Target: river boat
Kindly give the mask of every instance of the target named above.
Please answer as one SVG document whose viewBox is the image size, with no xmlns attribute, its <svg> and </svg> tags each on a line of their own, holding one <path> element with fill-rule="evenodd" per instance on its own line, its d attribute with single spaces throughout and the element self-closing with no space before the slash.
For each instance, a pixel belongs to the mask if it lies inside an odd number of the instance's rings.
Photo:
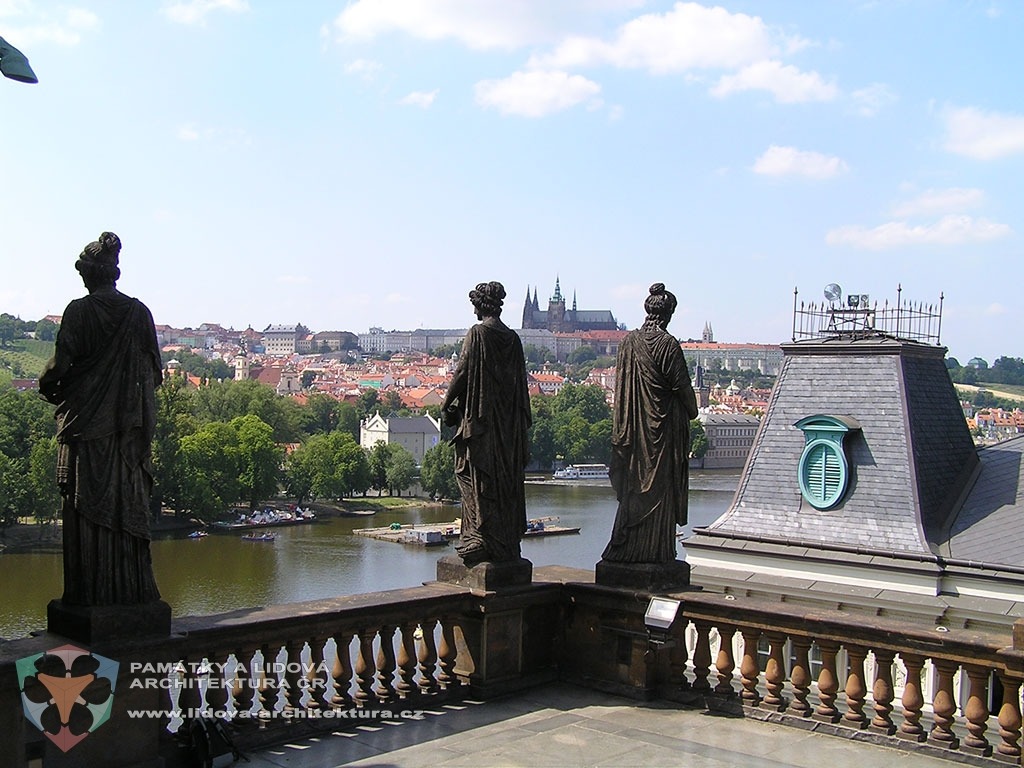
<svg viewBox="0 0 1024 768">
<path fill-rule="evenodd" d="M 205 531 L 197 530 L 188 534 L 187 538 L 192 539 L 198 539 L 203 538 L 208 536 L 208 533 Z"/>
<path fill-rule="evenodd" d="M 276 538 L 276 534 L 269 532 L 265 532 L 261 533 L 252 533 L 246 534 L 241 537 L 243 541 L 269 542 L 273 542 Z"/>
<path fill-rule="evenodd" d="M 288 511 L 269 508 L 255 511 L 250 514 L 244 511 L 238 512 L 238 517 L 235 521 L 227 522 L 218 521 L 210 524 L 210 528 L 219 531 L 229 531 L 250 530 L 271 527 L 281 527 L 316 522 L 316 514 L 311 510 L 304 510 L 300 507 L 296 507 L 294 511 Z"/>
<path fill-rule="evenodd" d="M 554 479 L 583 480 L 609 479 L 609 469 L 607 465 L 601 464 L 578 464 L 576 465 L 570 465 L 554 472 Z"/>
</svg>

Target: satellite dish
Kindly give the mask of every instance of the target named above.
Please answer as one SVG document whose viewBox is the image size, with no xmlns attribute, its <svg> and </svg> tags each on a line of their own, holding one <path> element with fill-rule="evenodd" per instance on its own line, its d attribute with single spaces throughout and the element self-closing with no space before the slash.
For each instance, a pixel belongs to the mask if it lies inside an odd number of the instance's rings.
<svg viewBox="0 0 1024 768">
<path fill-rule="evenodd" d="M 830 283 L 825 287 L 824 292 L 825 297 L 829 302 L 834 302 L 842 299 L 842 289 L 837 283 Z"/>
</svg>

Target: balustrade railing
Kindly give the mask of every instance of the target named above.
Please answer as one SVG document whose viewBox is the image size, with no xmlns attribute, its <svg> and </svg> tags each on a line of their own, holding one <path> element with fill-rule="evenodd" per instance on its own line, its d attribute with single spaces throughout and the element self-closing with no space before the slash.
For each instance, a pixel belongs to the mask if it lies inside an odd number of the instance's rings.
<svg viewBox="0 0 1024 768">
<path fill-rule="evenodd" d="M 1021 684 L 1024 679 L 1024 652 L 1006 646 L 1006 640 L 938 627 L 934 631 L 876 619 L 861 621 L 850 615 L 795 614 L 780 603 L 776 613 L 762 605 L 752 609 L 720 595 L 685 596 L 676 639 L 682 650 L 674 650 L 666 695 L 672 696 L 673 689 L 703 693 L 712 707 L 716 698 L 737 701 L 750 714 L 761 711 L 766 719 L 808 718 L 840 728 L 866 730 L 898 740 L 907 740 L 1019 765 L 1022 754 Z M 714 657 L 717 685 L 709 687 L 707 662 Z M 689 656 L 690 664 L 678 663 Z"/>
<path fill-rule="evenodd" d="M 228 720 L 237 743 L 250 746 L 273 740 L 271 731 L 304 723 L 307 729 L 338 728 L 347 720 L 394 717 L 458 695 L 463 685 L 456 671 L 458 617 L 473 609 L 473 598 L 465 590 L 424 587 L 245 612 L 244 618 L 232 615 L 183 619 L 186 649 L 172 665 L 166 686 L 170 709 L 177 714 L 166 724 L 169 733 L 178 733 L 191 718 L 203 714 Z"/>
</svg>

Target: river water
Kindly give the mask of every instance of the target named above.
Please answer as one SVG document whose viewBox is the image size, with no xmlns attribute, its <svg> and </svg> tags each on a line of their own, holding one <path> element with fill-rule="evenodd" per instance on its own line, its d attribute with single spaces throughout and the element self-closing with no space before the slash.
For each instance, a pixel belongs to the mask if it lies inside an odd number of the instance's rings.
<svg viewBox="0 0 1024 768">
<path fill-rule="evenodd" d="M 171 606 L 175 616 L 210 614 L 247 607 L 294 602 L 418 585 L 434 578 L 437 558 L 454 551 L 452 547 L 419 548 L 351 534 L 354 528 L 384 527 L 396 522 L 405 524 L 445 522 L 459 516 L 459 506 L 405 508 L 364 517 L 341 517 L 276 530 L 277 540 L 267 543 L 242 541 L 239 534 L 213 534 L 202 539 L 172 538 L 156 539 L 152 544 L 155 575 L 163 597 Z M 523 543 L 523 555 L 537 566 L 557 564 L 592 569 L 607 544 L 616 508 L 615 495 L 606 480 L 575 484 L 529 483 L 527 487 L 528 517 L 559 517 L 558 525 L 581 528 L 579 534 L 526 539 Z M 15 638 L 45 627 L 46 604 L 62 592 L 61 558 L 60 554 L 0 554 L 0 637 Z M 726 510 L 739 479 L 737 473 L 692 471 L 687 534 L 694 526 L 708 525 Z"/>
</svg>

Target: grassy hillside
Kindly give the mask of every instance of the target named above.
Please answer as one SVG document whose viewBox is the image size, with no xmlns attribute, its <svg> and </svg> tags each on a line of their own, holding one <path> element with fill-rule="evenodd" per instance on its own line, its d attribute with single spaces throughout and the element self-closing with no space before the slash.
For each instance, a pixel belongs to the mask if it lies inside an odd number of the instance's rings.
<svg viewBox="0 0 1024 768">
<path fill-rule="evenodd" d="M 980 383 L 976 385 L 955 384 L 956 389 L 961 392 L 966 394 L 967 397 L 971 397 L 980 390 L 983 389 L 989 392 L 995 397 L 1007 400 L 1019 402 L 1024 402 L 1024 386 L 1017 385 Z"/>
<path fill-rule="evenodd" d="M 20 339 L 13 342 L 8 346 L 0 348 L 0 376 L 4 373 L 16 378 L 37 378 L 42 371 L 45 364 L 53 354 L 53 343 L 29 339 Z"/>
</svg>

